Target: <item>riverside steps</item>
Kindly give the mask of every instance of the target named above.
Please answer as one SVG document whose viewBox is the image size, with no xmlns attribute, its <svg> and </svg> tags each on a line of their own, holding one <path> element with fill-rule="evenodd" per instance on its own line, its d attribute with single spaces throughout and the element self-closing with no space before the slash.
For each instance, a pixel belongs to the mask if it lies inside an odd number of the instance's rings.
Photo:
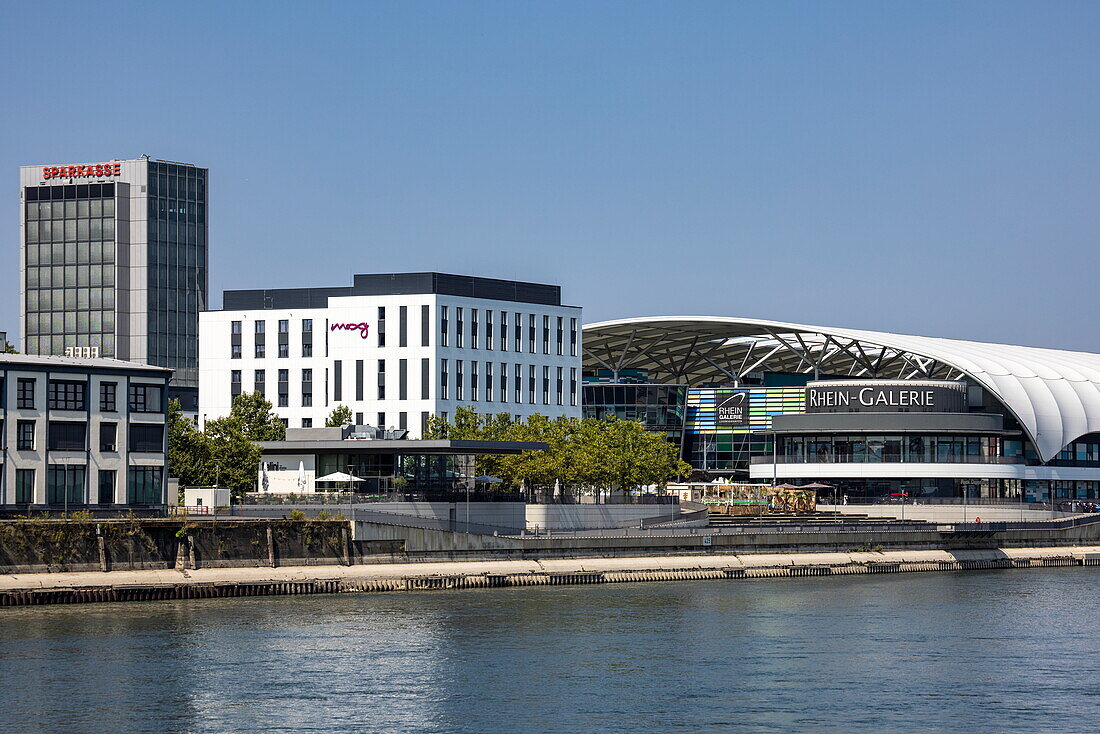
<svg viewBox="0 0 1100 734">
<path fill-rule="evenodd" d="M 385 592 L 658 581 L 710 580 L 721 581 L 861 574 L 1009 569 L 1089 565 L 1100 565 L 1100 546 L 1077 547 L 1017 548 L 948 551 L 942 550 L 694 556 L 660 556 L 609 558 L 399 563 L 350 566 L 266 568 L 228 568 L 32 574 L 16 574 L 0 578 L 0 607 L 90 602 L 133 601 L 354 592 Z"/>
</svg>

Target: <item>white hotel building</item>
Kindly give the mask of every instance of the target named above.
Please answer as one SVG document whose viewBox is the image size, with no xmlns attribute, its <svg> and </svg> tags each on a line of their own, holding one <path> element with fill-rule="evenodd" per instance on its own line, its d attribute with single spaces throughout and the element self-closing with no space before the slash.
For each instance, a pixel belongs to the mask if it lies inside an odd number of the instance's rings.
<svg viewBox="0 0 1100 734">
<path fill-rule="evenodd" d="M 223 310 L 202 312 L 199 323 L 200 361 L 199 415 L 203 422 L 229 413 L 234 395 L 260 390 L 289 427 L 321 427 L 336 405 L 350 406 L 356 424 L 408 430 L 411 438 L 419 437 L 429 416 L 450 414 L 462 404 L 484 414 L 507 413 L 520 418 L 535 414 L 580 417 L 581 307 L 561 305 L 559 286 L 436 273 L 356 274 L 351 287 L 225 291 Z"/>
</svg>

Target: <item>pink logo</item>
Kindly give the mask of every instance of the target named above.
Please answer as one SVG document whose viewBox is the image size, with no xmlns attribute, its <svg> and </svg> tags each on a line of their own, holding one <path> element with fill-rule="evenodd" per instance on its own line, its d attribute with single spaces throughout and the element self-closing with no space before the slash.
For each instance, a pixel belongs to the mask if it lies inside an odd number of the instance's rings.
<svg viewBox="0 0 1100 734">
<path fill-rule="evenodd" d="M 360 323 L 333 323 L 330 327 L 330 331 L 341 330 L 345 330 L 360 331 L 361 338 L 366 339 L 368 336 L 369 325 L 365 322 Z"/>
</svg>

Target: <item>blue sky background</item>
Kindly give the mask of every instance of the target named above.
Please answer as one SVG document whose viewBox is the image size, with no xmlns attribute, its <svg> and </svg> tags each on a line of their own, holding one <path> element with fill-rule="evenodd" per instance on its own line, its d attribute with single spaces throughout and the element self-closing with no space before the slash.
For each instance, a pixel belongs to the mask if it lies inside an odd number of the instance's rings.
<svg viewBox="0 0 1100 734">
<path fill-rule="evenodd" d="M 0 32 L 0 171 L 7 171 L 8 216 L 0 220 L 0 329 L 18 334 L 18 165 L 94 162 L 143 154 L 211 168 L 211 303 L 220 307 L 222 289 L 346 285 L 354 272 L 441 271 L 561 283 L 566 302 L 586 306 L 586 321 L 660 313 L 736 315 L 1100 351 L 1096 326 L 1100 227 L 1100 2 L 846 2 L 93 3 L 5 3 Z"/>
</svg>

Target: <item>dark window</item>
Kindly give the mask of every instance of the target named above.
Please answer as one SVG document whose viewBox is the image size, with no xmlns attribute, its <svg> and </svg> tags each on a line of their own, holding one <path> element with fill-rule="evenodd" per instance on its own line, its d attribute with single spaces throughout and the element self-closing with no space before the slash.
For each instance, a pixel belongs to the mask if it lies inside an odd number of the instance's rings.
<svg viewBox="0 0 1100 734">
<path fill-rule="evenodd" d="M 148 452 L 161 453 L 164 449 L 164 424 L 152 424 L 132 423 L 129 427 L 129 450 L 133 452 Z"/>
<path fill-rule="evenodd" d="M 479 349 L 479 309 L 471 309 L 471 327 L 470 331 L 471 337 L 471 349 Z"/>
<path fill-rule="evenodd" d="M 425 400 L 429 399 L 430 387 L 430 360 L 426 358 L 421 360 L 421 399 Z"/>
<path fill-rule="evenodd" d="M 98 477 L 98 504 L 114 504 L 114 492 L 116 473 L 114 470 L 99 470 Z"/>
<path fill-rule="evenodd" d="M 117 383 L 111 382 L 105 382 L 100 384 L 100 410 L 104 412 L 117 412 Z"/>
<path fill-rule="evenodd" d="M 17 381 L 17 408 L 26 409 L 33 409 L 35 406 L 34 394 L 35 386 L 35 379 L 31 378 L 19 378 Z"/>
<path fill-rule="evenodd" d="M 408 381 L 407 370 L 407 359 L 401 359 L 399 362 L 399 400 L 408 400 L 408 392 L 407 385 Z"/>
<path fill-rule="evenodd" d="M 242 370 L 231 370 L 231 399 L 234 399 L 242 393 Z"/>
<path fill-rule="evenodd" d="M 379 412 L 377 415 L 377 426 L 384 429 L 386 425 L 386 414 L 383 412 Z"/>
<path fill-rule="evenodd" d="M 407 430 L 408 427 L 407 422 L 407 412 L 399 412 L 399 421 L 398 428 L 402 430 Z"/>
<path fill-rule="evenodd" d="M 377 369 L 377 377 L 378 399 L 385 399 L 385 360 L 378 360 Z"/>
<path fill-rule="evenodd" d="M 67 421 L 51 421 L 48 425 L 48 439 L 47 444 L 49 450 L 78 451 L 83 451 L 85 447 L 86 423 Z"/>
<path fill-rule="evenodd" d="M 241 334 L 242 321 L 231 321 L 231 334 Z"/>
<path fill-rule="evenodd" d="M 67 410 L 82 411 L 86 410 L 86 382 L 50 380 L 48 384 L 48 405 L 51 410 Z"/>
<path fill-rule="evenodd" d="M 49 465 L 47 471 L 47 490 L 46 503 L 51 504 L 61 504 L 65 503 L 80 504 L 84 503 L 84 488 L 86 467 L 81 465 Z"/>
<path fill-rule="evenodd" d="M 336 402 L 342 400 L 342 360 L 334 360 L 333 381 L 333 398 Z"/>
<path fill-rule="evenodd" d="M 16 469 L 16 489 L 15 502 L 18 504 L 31 504 L 33 501 L 35 477 L 35 469 Z"/>
<path fill-rule="evenodd" d="M 449 329 L 448 312 L 448 306 L 440 306 L 440 346 L 446 347 L 449 346 L 448 329 Z"/>
<path fill-rule="evenodd" d="M 231 359 L 242 359 L 242 350 L 240 344 L 232 344 L 231 347 Z"/>
<path fill-rule="evenodd" d="M 278 358 L 289 358 L 289 345 L 285 342 L 280 342 L 278 345 Z"/>
<path fill-rule="evenodd" d="M 312 319 L 302 319 L 302 357 L 312 357 L 312 329 Z"/>
<path fill-rule="evenodd" d="M 149 413 L 163 412 L 163 387 L 159 385 L 137 384 L 130 384 L 129 389 L 129 408 L 130 412 Z"/>
<path fill-rule="evenodd" d="M 399 308 L 399 346 L 404 347 L 408 346 L 407 341 L 407 322 L 408 318 L 406 305 Z"/>
<path fill-rule="evenodd" d="M 356 360 L 355 365 L 355 398 L 358 402 L 364 400 L 364 360 Z"/>
<path fill-rule="evenodd" d="M 112 422 L 110 423 L 100 423 L 100 452 L 117 452 L 117 424 Z"/>
<path fill-rule="evenodd" d="M 439 398 L 443 400 L 449 400 L 449 387 L 448 383 L 449 379 L 448 368 L 448 359 L 440 359 L 440 393 Z"/>
<path fill-rule="evenodd" d="M 35 446 L 35 421 L 25 421 L 21 420 L 17 422 L 17 449 L 22 450 L 34 450 Z"/>
<path fill-rule="evenodd" d="M 302 369 L 302 407 L 312 407 L 312 369 Z"/>
<path fill-rule="evenodd" d="M 464 327 L 463 318 L 463 307 L 456 307 L 456 347 L 461 349 L 464 345 L 463 340 Z"/>
<path fill-rule="evenodd" d="M 385 325 L 386 314 L 385 307 L 378 307 L 377 345 L 383 348 L 386 344 Z"/>
<path fill-rule="evenodd" d="M 254 391 L 265 397 L 266 377 L 265 370 L 255 370 L 254 375 Z"/>
<path fill-rule="evenodd" d="M 312 428 L 312 418 L 303 418 L 301 422 L 301 428 Z"/>
<path fill-rule="evenodd" d="M 289 332 L 289 320 L 278 320 L 278 329 L 280 334 L 284 334 Z"/>
<path fill-rule="evenodd" d="M 421 305 L 421 328 L 422 346 L 426 347 L 430 345 L 430 307 L 427 305 Z"/>
<path fill-rule="evenodd" d="M 162 467 L 138 467 L 130 466 L 128 470 L 128 482 L 127 503 L 132 504 L 158 504 L 162 502 L 162 481 L 163 471 Z"/>
</svg>

